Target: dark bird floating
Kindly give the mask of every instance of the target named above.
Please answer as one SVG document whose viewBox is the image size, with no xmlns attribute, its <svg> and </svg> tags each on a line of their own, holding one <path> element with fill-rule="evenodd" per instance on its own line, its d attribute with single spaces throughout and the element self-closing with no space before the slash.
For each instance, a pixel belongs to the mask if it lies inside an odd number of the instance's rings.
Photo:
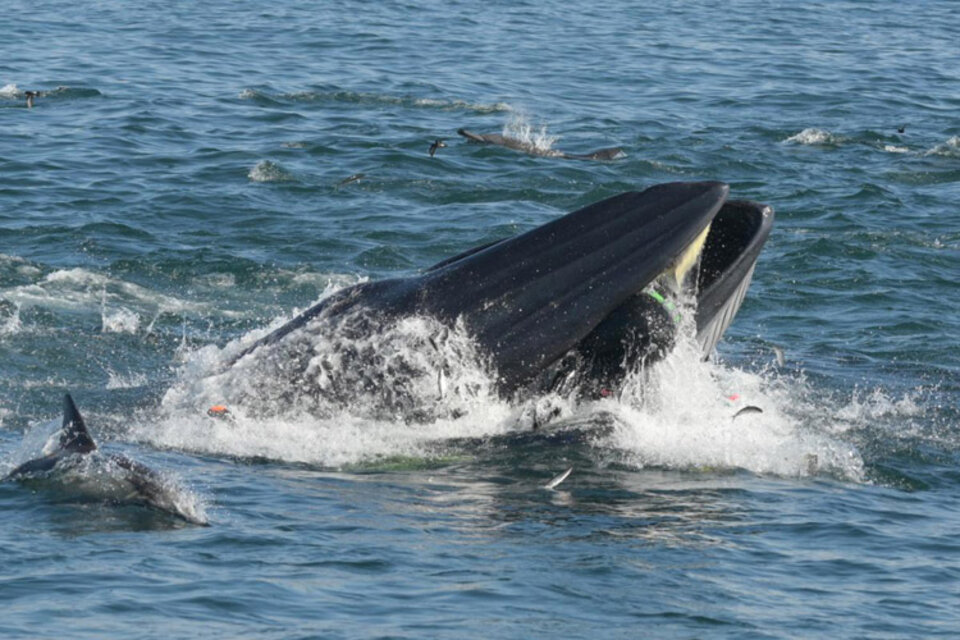
<svg viewBox="0 0 960 640">
<path fill-rule="evenodd" d="M 430 157 L 433 157 L 439 148 L 446 148 L 447 146 L 442 139 L 438 139 L 433 142 L 429 148 L 429 153 Z"/>
</svg>

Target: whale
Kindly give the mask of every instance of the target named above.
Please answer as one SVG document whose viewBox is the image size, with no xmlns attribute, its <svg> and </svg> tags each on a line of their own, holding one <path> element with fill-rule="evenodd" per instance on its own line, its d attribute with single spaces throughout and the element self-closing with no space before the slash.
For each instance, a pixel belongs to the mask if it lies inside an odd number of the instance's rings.
<svg viewBox="0 0 960 640">
<path fill-rule="evenodd" d="M 552 149 L 542 149 L 528 142 L 500 134 L 478 134 L 462 128 L 456 132 L 472 143 L 485 144 L 504 147 L 510 149 L 519 151 L 538 156 L 583 160 L 608 161 L 622 158 L 626 155 L 620 147 L 605 148 L 582 154 L 566 152 Z"/>
<path fill-rule="evenodd" d="M 232 385 L 244 388 L 233 396 L 267 397 L 278 388 L 292 396 L 305 390 L 348 407 L 364 391 L 396 382 L 402 365 L 386 364 L 377 348 L 351 346 L 410 317 L 429 318 L 436 327 L 466 334 L 495 382 L 496 392 L 507 399 L 549 392 L 591 397 L 609 396 L 638 365 L 654 365 L 672 349 L 682 320 L 695 327 L 697 349 L 708 359 L 745 299 L 762 248 L 771 231 L 774 214 L 771 206 L 747 200 L 728 200 L 729 186 L 719 181 L 666 183 L 606 198 L 515 236 L 501 239 L 459 253 L 413 275 L 361 283 L 341 289 L 256 340 L 234 349 L 210 376 L 242 370 Z M 346 345 L 336 357 L 320 358 L 316 344 L 339 334 Z M 402 389 L 380 389 L 396 404 L 391 415 L 405 412 Z M 446 380 L 441 370 L 433 387 L 442 397 Z M 424 349 L 437 348 L 439 337 L 422 341 Z M 252 382 L 258 366 L 270 371 Z"/>
<path fill-rule="evenodd" d="M 115 504 L 143 506 L 169 515 L 189 523 L 206 526 L 206 519 L 194 509 L 179 500 L 176 487 L 158 472 L 121 454 L 102 454 L 89 432 L 85 422 L 70 394 L 65 394 L 63 402 L 63 415 L 60 427 L 53 435 L 49 452 L 20 464 L 4 477 L 2 481 L 38 482 L 45 486 L 56 486 L 74 494 Z"/>
</svg>

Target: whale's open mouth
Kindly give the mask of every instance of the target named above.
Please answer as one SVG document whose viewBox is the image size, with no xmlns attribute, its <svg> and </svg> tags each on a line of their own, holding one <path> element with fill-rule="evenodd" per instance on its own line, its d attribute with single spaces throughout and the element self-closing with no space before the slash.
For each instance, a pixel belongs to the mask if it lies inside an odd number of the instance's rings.
<svg viewBox="0 0 960 640">
<path fill-rule="evenodd" d="M 639 363 L 654 363 L 672 349 L 684 314 L 693 314 L 696 336 L 703 359 L 707 359 L 732 321 L 744 299 L 760 252 L 772 228 L 773 212 L 770 207 L 749 201 L 729 201 L 724 203 L 691 242 L 680 249 L 667 267 L 614 309 L 560 359 L 546 369 L 536 384 L 551 391 L 566 393 L 574 388 L 590 396 L 604 396 L 612 392 Z"/>
</svg>

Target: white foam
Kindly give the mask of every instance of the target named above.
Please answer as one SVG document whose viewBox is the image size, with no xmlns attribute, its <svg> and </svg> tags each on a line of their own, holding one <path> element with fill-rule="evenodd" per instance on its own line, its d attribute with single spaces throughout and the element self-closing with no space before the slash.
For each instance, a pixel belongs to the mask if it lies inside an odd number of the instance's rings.
<svg viewBox="0 0 960 640">
<path fill-rule="evenodd" d="M 164 395 L 161 422 L 150 421 L 134 428 L 134 437 L 162 446 L 244 457 L 262 457 L 337 467 L 387 455 L 418 456 L 438 440 L 500 432 L 509 427 L 511 407 L 495 398 L 492 382 L 471 341 L 460 328 L 452 331 L 430 318 L 408 317 L 366 338 L 350 337 L 353 319 L 348 317 L 339 327 L 326 324 L 300 331 L 298 339 L 278 350 L 263 347 L 222 373 L 217 373 L 224 363 L 288 318 L 278 318 L 272 326 L 251 333 L 219 350 L 212 345 L 188 354 L 175 385 Z M 227 421 L 209 418 L 203 414 L 206 407 L 227 403 L 233 419 Z M 287 358 L 302 359 L 298 382 L 291 384 Z M 355 367 L 357 358 L 378 358 L 377 371 L 371 372 Z M 411 413 L 428 417 L 422 421 L 403 419 Z M 337 286 L 331 283 L 323 296 L 330 295 Z"/>
<path fill-rule="evenodd" d="M 18 88 L 16 84 L 11 83 L 0 87 L 0 98 L 6 98 L 11 99 L 20 97 L 22 93 Z"/>
<path fill-rule="evenodd" d="M 31 265 L 19 265 L 16 269 L 17 274 L 21 276 L 31 278 L 35 278 L 41 275 L 42 271 L 38 268 Z"/>
<path fill-rule="evenodd" d="M 138 314 L 126 308 L 119 308 L 111 311 L 104 307 L 101 316 L 101 329 L 102 333 L 117 333 L 136 334 L 140 325 L 140 318 Z"/>
<path fill-rule="evenodd" d="M 116 303 L 128 308 L 139 307 L 167 313 L 203 312 L 212 310 L 209 304 L 195 303 L 157 293 L 136 284 L 113 278 L 81 268 L 72 268 L 52 272 L 35 283 L 11 288 L 3 292 L 3 297 L 22 307 L 38 307 L 54 309 L 81 310 L 104 309 L 105 302 Z"/>
<path fill-rule="evenodd" d="M 351 274 L 345 274 L 318 272 L 303 272 L 292 275 L 292 282 L 297 285 L 301 285 L 318 286 L 323 287 L 323 293 L 317 301 L 346 286 L 368 281 L 368 277 L 362 277 Z"/>
<path fill-rule="evenodd" d="M 143 387 L 147 384 L 148 380 L 147 376 L 142 373 L 134 373 L 126 375 L 119 374 L 111 369 L 107 369 L 108 377 L 108 381 L 105 388 L 109 390 L 118 389 L 126 389 Z"/>
<path fill-rule="evenodd" d="M 816 128 L 808 128 L 788 138 L 783 142 L 805 145 L 823 145 L 836 144 L 840 140 L 828 131 Z"/>
<path fill-rule="evenodd" d="M 22 324 L 20 316 L 20 306 L 14 303 L 9 312 L 4 316 L 0 316 L 0 336 L 18 334 L 22 329 Z"/>
<path fill-rule="evenodd" d="M 886 145 L 882 148 L 885 152 L 902 154 L 903 153 L 909 153 L 910 149 L 906 147 L 893 145 Z"/>
<path fill-rule="evenodd" d="M 834 417 L 852 425 L 857 425 L 875 421 L 879 419 L 893 417 L 902 418 L 919 416 L 922 412 L 922 408 L 915 399 L 908 395 L 898 399 L 892 399 L 882 388 L 876 388 L 865 394 L 860 390 L 856 390 L 847 404 L 841 407 L 834 413 Z"/>
</svg>

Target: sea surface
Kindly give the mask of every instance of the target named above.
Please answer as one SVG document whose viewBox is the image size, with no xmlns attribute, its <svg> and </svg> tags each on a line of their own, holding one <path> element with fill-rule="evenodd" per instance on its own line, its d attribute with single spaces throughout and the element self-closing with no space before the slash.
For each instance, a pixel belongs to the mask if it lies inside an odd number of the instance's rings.
<svg viewBox="0 0 960 640">
<path fill-rule="evenodd" d="M 954 0 L 789 2 L 446 2 L 171 1 L 167 2 L 4 0 L 0 43 L 0 474 L 40 452 L 37 429 L 60 416 L 63 393 L 71 392 L 103 452 L 124 454 L 162 473 L 197 525 L 154 509 L 36 482 L 0 484 L 0 638 L 956 638 L 960 634 L 960 8 Z M 340 287 L 414 272 L 471 247 L 522 232 L 602 198 L 668 181 L 727 181 L 733 197 L 769 203 L 777 216 L 744 306 L 710 362 L 701 363 L 684 340 L 635 393 L 585 403 L 561 402 L 559 423 L 596 434 L 569 442 L 524 438 L 523 403 L 500 400 L 478 367 L 457 371 L 479 390 L 457 411 L 423 423 L 370 413 L 360 392 L 333 415 L 246 416 L 231 422 L 206 416 L 204 376 L 222 357 Z M 459 128 L 520 137 L 544 152 L 621 146 L 627 157 L 609 162 L 575 161 L 465 143 Z M 419 343 L 400 331 L 387 347 L 415 352 Z M 543 486 L 571 466 L 572 474 L 553 490 Z M 427 149 L 438 137 L 448 144 L 431 157 Z M 764 410 L 731 418 L 747 404 Z"/>
</svg>

